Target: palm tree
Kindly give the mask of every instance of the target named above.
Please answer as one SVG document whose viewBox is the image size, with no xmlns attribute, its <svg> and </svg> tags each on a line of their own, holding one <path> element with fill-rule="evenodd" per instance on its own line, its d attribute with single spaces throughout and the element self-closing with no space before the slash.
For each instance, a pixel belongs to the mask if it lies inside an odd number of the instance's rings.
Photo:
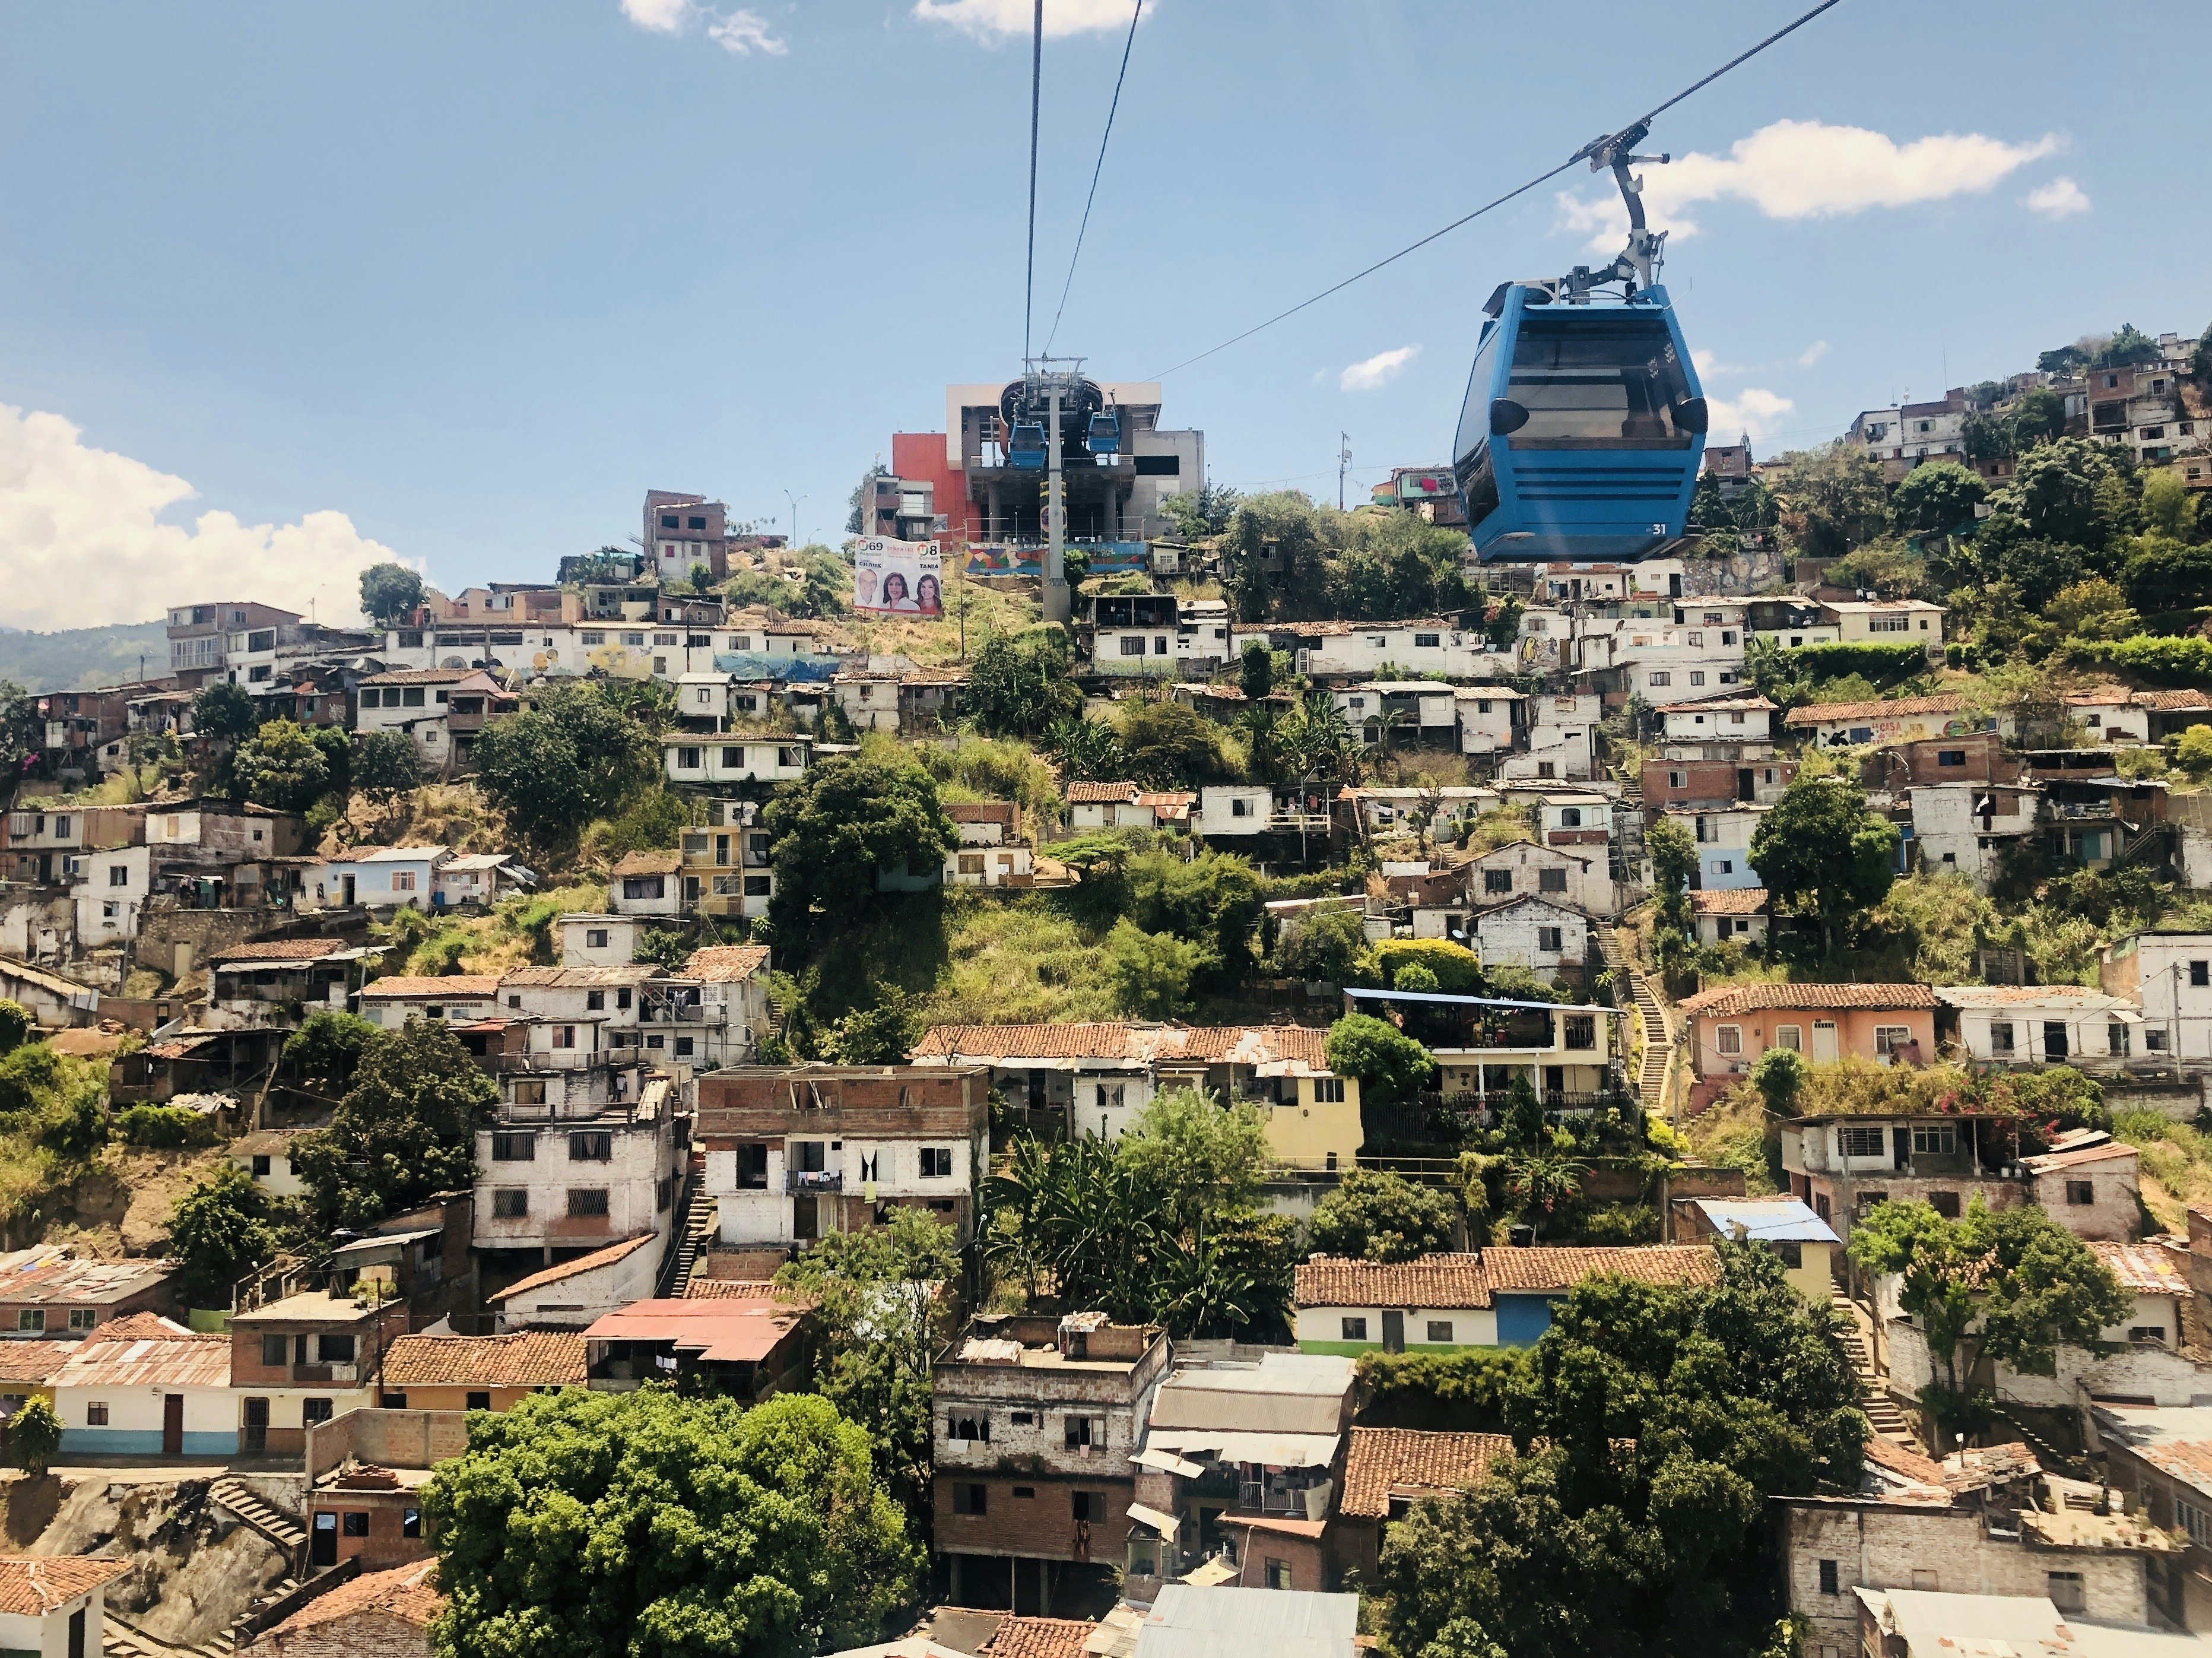
<svg viewBox="0 0 2212 1658">
<path fill-rule="evenodd" d="M 1587 1165 L 1565 1154 L 1540 1151 L 1514 1158 L 1508 1165 L 1505 1185 L 1509 1194 L 1516 1198 L 1540 1236 L 1544 1221 L 1579 1195 Z"/>
<path fill-rule="evenodd" d="M 1245 736 L 1252 771 L 1263 780 L 1272 783 L 1279 778 L 1282 759 L 1278 716 L 1273 705 L 1255 702 L 1239 713 L 1233 723 Z"/>
</svg>

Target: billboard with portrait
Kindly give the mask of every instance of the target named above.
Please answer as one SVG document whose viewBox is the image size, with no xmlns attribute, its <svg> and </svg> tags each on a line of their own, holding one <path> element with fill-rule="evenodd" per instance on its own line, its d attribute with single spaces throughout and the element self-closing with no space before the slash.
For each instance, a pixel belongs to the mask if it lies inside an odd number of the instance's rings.
<svg viewBox="0 0 2212 1658">
<path fill-rule="evenodd" d="M 935 541 L 919 543 L 878 537 L 860 539 L 855 549 L 854 610 L 867 613 L 941 616 L 944 610 L 940 545 Z"/>
</svg>

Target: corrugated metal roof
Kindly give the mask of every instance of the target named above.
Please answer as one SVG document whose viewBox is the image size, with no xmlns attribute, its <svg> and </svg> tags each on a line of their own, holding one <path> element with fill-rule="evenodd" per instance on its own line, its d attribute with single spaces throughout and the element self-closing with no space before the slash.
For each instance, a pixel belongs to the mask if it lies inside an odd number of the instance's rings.
<svg viewBox="0 0 2212 1658">
<path fill-rule="evenodd" d="M 1841 1239 L 1809 1206 L 1795 1198 L 1753 1199 L 1701 1198 L 1695 1204 L 1722 1236 L 1734 1238 L 1740 1224 L 1748 1240 L 1767 1241 L 1822 1242 L 1840 1246 Z"/>
<path fill-rule="evenodd" d="M 102 1339 L 94 1335 L 53 1378 L 54 1388 L 148 1386 L 228 1387 L 231 1379 L 231 1341 L 227 1335 L 212 1335 L 117 1341 Z"/>
<path fill-rule="evenodd" d="M 2115 1276 L 2124 1288 L 2136 1293 L 2193 1297 L 2194 1292 L 2175 1254 L 2161 1245 L 2152 1242 L 2131 1244 L 2092 1240 L 2087 1246 Z"/>
<path fill-rule="evenodd" d="M 806 1314 L 806 1308 L 774 1300 L 641 1300 L 598 1320 L 584 1332 L 588 1339 L 672 1344 L 679 1351 L 690 1352 L 707 1362 L 757 1362 L 767 1357 Z"/>
</svg>

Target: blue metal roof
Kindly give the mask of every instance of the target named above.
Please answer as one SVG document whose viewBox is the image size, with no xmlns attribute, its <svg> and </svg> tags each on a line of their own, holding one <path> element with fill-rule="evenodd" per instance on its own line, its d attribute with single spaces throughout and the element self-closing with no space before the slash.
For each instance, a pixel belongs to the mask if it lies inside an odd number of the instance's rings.
<svg viewBox="0 0 2212 1658">
<path fill-rule="evenodd" d="M 1388 990 L 1347 988 L 1343 992 L 1347 998 L 1413 1002 L 1474 1007 L 1490 1007 L 1620 1015 L 1626 1010 L 1601 1005 L 1565 1004 L 1543 1002 L 1482 997 L 1443 993 L 1407 992 Z"/>
<path fill-rule="evenodd" d="M 1695 1200 L 1698 1207 L 1723 1237 L 1733 1237 L 1740 1223 L 1750 1239 L 1768 1241 L 1823 1242 L 1840 1246 L 1842 1239 L 1808 1204 L 1796 1199 L 1746 1199 L 1703 1198 Z"/>
</svg>

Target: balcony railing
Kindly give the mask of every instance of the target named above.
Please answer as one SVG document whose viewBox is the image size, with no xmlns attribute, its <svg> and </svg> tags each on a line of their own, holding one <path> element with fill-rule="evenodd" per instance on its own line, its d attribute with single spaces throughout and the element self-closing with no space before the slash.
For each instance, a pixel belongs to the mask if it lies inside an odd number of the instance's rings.
<svg viewBox="0 0 2212 1658">
<path fill-rule="evenodd" d="M 806 1193 L 842 1193 L 844 1184 L 843 1172 L 805 1171 L 793 1171 L 786 1172 L 785 1190 L 787 1194 Z"/>
</svg>

